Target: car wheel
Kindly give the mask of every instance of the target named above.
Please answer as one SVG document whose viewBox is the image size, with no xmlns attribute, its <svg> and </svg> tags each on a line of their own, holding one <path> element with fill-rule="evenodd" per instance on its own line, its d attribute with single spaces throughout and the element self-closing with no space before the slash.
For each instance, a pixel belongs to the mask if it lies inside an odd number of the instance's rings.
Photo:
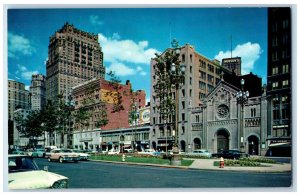
<svg viewBox="0 0 300 196">
<path fill-rule="evenodd" d="M 50 156 L 49 158 L 48 156 L 48 161 L 51 162 Z"/>
<path fill-rule="evenodd" d="M 63 158 L 61 156 L 59 159 L 60 164 L 61 163 L 63 163 Z"/>
<path fill-rule="evenodd" d="M 74 163 L 78 163 L 78 161 L 76 160 L 74 160 Z"/>
</svg>

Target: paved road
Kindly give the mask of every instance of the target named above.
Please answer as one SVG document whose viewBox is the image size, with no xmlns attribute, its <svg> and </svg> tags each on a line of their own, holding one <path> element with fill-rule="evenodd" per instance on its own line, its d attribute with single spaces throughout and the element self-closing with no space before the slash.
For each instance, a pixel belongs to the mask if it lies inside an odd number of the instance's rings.
<svg viewBox="0 0 300 196">
<path fill-rule="evenodd" d="M 97 162 L 91 161 L 75 163 L 67 163 L 49 162 L 45 159 L 36 159 L 37 164 L 41 169 L 44 166 L 49 166 L 49 171 L 64 175 L 70 178 L 70 188 L 99 188 L 103 189 L 130 188 L 201 188 L 240 188 L 261 187 L 265 188 L 270 187 L 290 187 L 292 176 L 290 172 L 286 173 L 258 173 L 230 171 L 210 171 L 190 169 L 166 168 L 160 167 L 144 166 L 120 164 Z"/>
</svg>

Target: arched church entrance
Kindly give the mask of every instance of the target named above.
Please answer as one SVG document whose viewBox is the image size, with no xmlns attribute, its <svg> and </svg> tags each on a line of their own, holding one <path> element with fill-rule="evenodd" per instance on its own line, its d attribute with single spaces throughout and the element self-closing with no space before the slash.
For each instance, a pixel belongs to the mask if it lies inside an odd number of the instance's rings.
<svg viewBox="0 0 300 196">
<path fill-rule="evenodd" d="M 259 140 L 257 136 L 253 135 L 252 135 L 248 137 L 248 154 L 253 155 L 258 155 L 259 147 Z"/>
<path fill-rule="evenodd" d="M 222 130 L 218 130 L 217 135 L 217 151 L 220 152 L 224 150 L 228 150 L 229 148 L 229 134 L 227 130 L 225 129 L 220 129 Z"/>
<path fill-rule="evenodd" d="M 199 138 L 195 138 L 194 141 L 194 149 L 201 149 L 201 142 Z"/>
<path fill-rule="evenodd" d="M 186 142 L 183 140 L 181 140 L 180 145 L 182 151 L 186 152 Z"/>
</svg>

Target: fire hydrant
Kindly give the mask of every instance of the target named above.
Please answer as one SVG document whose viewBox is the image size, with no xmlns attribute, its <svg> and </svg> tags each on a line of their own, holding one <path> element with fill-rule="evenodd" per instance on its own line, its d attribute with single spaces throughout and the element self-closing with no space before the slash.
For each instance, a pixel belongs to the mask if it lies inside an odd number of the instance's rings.
<svg viewBox="0 0 300 196">
<path fill-rule="evenodd" d="M 125 157 L 126 157 L 124 153 L 122 156 L 122 161 L 125 162 Z"/>
<path fill-rule="evenodd" d="M 224 168 L 224 160 L 222 156 L 220 159 L 220 168 Z"/>
</svg>

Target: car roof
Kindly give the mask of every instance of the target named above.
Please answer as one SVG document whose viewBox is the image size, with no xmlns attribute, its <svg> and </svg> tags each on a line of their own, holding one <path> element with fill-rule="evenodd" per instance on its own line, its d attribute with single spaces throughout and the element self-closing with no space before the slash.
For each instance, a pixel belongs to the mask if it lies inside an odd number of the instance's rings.
<svg viewBox="0 0 300 196">
<path fill-rule="evenodd" d="M 32 157 L 28 155 L 12 154 L 8 154 L 9 159 L 10 158 L 15 157 Z"/>
</svg>

